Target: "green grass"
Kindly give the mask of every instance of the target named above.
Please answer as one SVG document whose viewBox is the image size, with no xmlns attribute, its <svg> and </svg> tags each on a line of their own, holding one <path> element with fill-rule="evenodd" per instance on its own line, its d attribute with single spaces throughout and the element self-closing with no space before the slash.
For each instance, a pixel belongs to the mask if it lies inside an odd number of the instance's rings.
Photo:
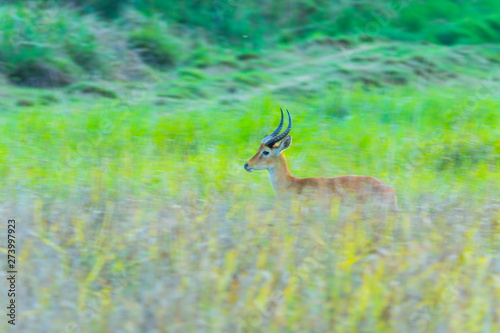
<svg viewBox="0 0 500 333">
<path fill-rule="evenodd" d="M 117 92 L 112 89 L 100 84 L 92 82 L 79 82 L 68 87 L 67 91 L 70 93 L 80 93 L 91 94 L 104 97 L 111 98 L 117 98 L 118 96 Z"/>
<path fill-rule="evenodd" d="M 219 332 L 253 331 L 258 332 L 492 332 L 500 330 L 497 300 L 500 295 L 497 277 L 500 218 L 500 134 L 499 96 L 443 87 L 422 88 L 398 87 L 374 90 L 339 86 L 307 95 L 257 97 L 232 105 L 192 101 L 155 108 L 142 101 L 129 105 L 120 100 L 96 99 L 19 109 L 10 107 L 0 114 L 0 147 L 1 207 L 18 221 L 20 307 L 19 328 L 28 331 L 94 332 L 151 330 Z M 287 107 L 293 114 L 292 146 L 286 153 L 292 173 L 297 176 L 371 175 L 396 188 L 402 213 L 382 226 L 355 217 L 347 224 L 338 223 L 334 213 L 330 216 L 274 198 L 266 172 L 245 173 L 242 164 L 255 153 L 263 136 L 273 130 L 278 121 L 279 107 Z M 332 108 L 346 109 L 340 118 Z"/>
<path fill-rule="evenodd" d="M 328 36 L 352 35 L 372 37 L 379 36 L 397 40 L 416 41 L 424 40 L 447 45 L 493 42 L 500 42 L 500 29 L 499 2 L 494 0 L 463 1 L 449 0 L 437 0 L 430 3 L 411 0 L 400 0 L 389 2 L 382 0 L 345 0 L 341 1 L 319 0 L 290 1 L 280 0 L 272 1 L 258 0 L 250 3 L 246 1 L 210 0 L 188 1 L 171 3 L 160 0 L 139 0 L 132 3 L 136 9 L 148 15 L 160 14 L 168 20 L 205 31 L 216 40 L 229 44 L 252 48 L 272 45 L 278 42 L 291 42 L 306 38 L 320 31 Z M 107 6 L 93 0 L 81 1 L 81 6 L 88 11 L 97 12 L 106 17 L 120 16 L 127 9 L 128 1 L 115 1 L 116 5 Z"/>
<path fill-rule="evenodd" d="M 241 1 L 223 0 L 207 0 L 176 3 L 157 1 L 114 2 L 89 0 L 72 7 L 65 2 L 39 1 L 28 4 L 14 0 L 0 6 L 0 74 L 12 84 L 39 87 L 58 87 L 93 79 L 116 81 L 143 79 L 151 68 L 168 72 L 187 65 L 202 68 L 223 64 L 236 69 L 241 63 L 244 70 L 254 70 L 259 65 L 262 54 L 273 52 L 300 43 L 314 43 L 330 49 L 352 47 L 368 42 L 388 40 L 435 43 L 439 45 L 469 45 L 498 44 L 500 33 L 499 3 L 495 0 L 467 1 L 441 0 L 428 4 L 403 0 L 390 3 L 381 0 L 345 1 L 258 1 L 251 6 Z M 404 76 L 396 75 L 385 80 L 396 84 L 406 84 Z M 488 54 L 488 59 L 498 65 L 498 51 Z M 361 78 L 357 81 L 380 86 L 371 79 Z"/>
<path fill-rule="evenodd" d="M 162 69 L 176 65 L 187 54 L 182 48 L 190 43 L 182 44 L 167 27 L 164 21 L 147 18 L 135 11 L 130 11 L 119 20 L 112 22 L 103 21 L 91 14 L 83 15 L 68 6 L 62 4 L 48 7 L 34 5 L 28 8 L 20 5 L 0 5 L 0 74 L 5 75 L 9 82 L 16 85 L 40 87 L 55 87 L 66 86 L 77 81 L 84 81 L 92 79 L 119 80 L 130 80 L 145 77 L 149 66 Z"/>
<path fill-rule="evenodd" d="M 0 37 L 0 60 L 2 64 L 2 70 L 12 83 L 30 86 L 60 86 L 68 84 L 87 71 L 104 72 L 104 62 L 108 62 L 109 50 L 104 49 L 96 34 L 97 30 L 105 29 L 106 25 L 97 21 L 92 15 L 83 17 L 68 8 L 62 7 L 34 10 L 30 8 L 9 6 L 0 6 L 0 27 L 3 33 Z"/>
<path fill-rule="evenodd" d="M 19 310 L 16 330 L 35 332 L 126 332 L 149 331 L 190 332 L 500 332 L 499 289 L 500 207 L 500 100 L 498 94 L 499 52 L 498 43 L 498 1 L 463 2 L 440 0 L 428 5 L 413 1 L 389 21 L 384 21 L 385 1 L 258 1 L 254 3 L 206 0 L 194 2 L 134 1 L 132 9 L 120 1 L 80 1 L 77 8 L 44 3 L 0 5 L 0 103 L 0 211 L 17 220 Z M 279 107 L 288 108 L 293 114 L 292 147 L 285 152 L 293 175 L 303 177 L 353 174 L 375 176 L 396 189 L 401 212 L 380 225 L 356 215 L 345 224 L 337 220 L 338 204 L 327 214 L 296 200 L 285 201 L 275 198 L 266 172 L 247 173 L 242 167 L 278 122 Z M 68 88 L 50 90 L 22 88 L 15 85 Z M 8 331 L 5 320 L 0 323 L 0 331 Z M 0 240 L 0 252 L 7 252 Z"/>
<path fill-rule="evenodd" d="M 144 62 L 150 66 L 164 68 L 174 66 L 179 60 L 184 53 L 183 46 L 176 38 L 174 38 L 164 22 L 156 18 L 152 18 L 146 23 L 136 28 L 130 33 L 129 42 L 131 48 L 137 50 Z"/>
</svg>

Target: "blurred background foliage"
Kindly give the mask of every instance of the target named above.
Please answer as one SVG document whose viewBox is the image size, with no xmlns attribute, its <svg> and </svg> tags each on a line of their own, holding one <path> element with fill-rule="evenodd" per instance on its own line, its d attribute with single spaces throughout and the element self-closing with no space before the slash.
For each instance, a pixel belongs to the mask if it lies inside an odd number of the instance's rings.
<svg viewBox="0 0 500 333">
<path fill-rule="evenodd" d="M 241 42 L 241 36 L 251 34 L 263 44 L 284 38 L 300 39 L 306 37 L 320 28 L 323 33 L 334 36 L 355 33 L 373 19 L 383 24 L 379 35 L 393 39 L 411 41 L 425 40 L 448 45 L 460 43 L 478 43 L 500 41 L 500 2 L 493 0 L 438 0 L 434 1 L 404 0 L 389 1 L 377 0 L 299 0 L 295 1 L 281 0 L 272 1 L 262 0 L 195 0 L 173 1 L 150 0 L 40 0 L 30 2 L 45 7 L 67 5 L 83 14 L 96 14 L 110 20 L 120 18 L 126 10 L 135 9 L 146 15 L 160 15 L 165 19 L 193 29 L 200 28 L 216 38 L 223 38 L 233 43 Z M 8 1 L 13 4 L 27 1 Z"/>
<path fill-rule="evenodd" d="M 389 2 L 378 0 L 349 0 L 335 1 L 319 0 L 279 1 L 219 0 L 183 1 L 138 0 L 74 1 L 41 0 L 37 1 L 6 1 L 0 8 L 0 69 L 12 82 L 20 84 L 62 86 L 75 81 L 77 76 L 116 78 L 140 76 L 138 65 L 143 64 L 165 69 L 183 63 L 199 64 L 224 49 L 243 50 L 263 50 L 323 36 L 327 36 L 355 41 L 377 38 L 410 42 L 423 41 L 445 45 L 500 43 L 500 2 L 493 0 L 468 1 L 464 0 L 439 0 L 430 2 L 406 0 Z M 42 83 L 45 76 L 51 77 L 50 83 Z"/>
</svg>

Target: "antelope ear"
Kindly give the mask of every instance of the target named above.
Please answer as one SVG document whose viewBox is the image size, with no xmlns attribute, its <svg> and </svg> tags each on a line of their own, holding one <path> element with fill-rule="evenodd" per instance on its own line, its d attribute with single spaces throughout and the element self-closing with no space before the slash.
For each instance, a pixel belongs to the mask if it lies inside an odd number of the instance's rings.
<svg viewBox="0 0 500 333">
<path fill-rule="evenodd" d="M 277 152 L 280 153 L 285 150 L 289 148 L 292 142 L 292 137 L 289 135 L 287 135 L 279 144 L 277 148 Z"/>
</svg>

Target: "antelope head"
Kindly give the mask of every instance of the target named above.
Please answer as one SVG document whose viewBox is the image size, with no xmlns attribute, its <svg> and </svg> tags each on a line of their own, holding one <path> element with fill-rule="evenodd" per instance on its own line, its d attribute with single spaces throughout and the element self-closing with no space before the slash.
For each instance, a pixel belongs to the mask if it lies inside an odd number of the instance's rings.
<svg viewBox="0 0 500 333">
<path fill-rule="evenodd" d="M 279 125 L 275 131 L 268 135 L 263 139 L 257 152 L 248 162 L 244 164 L 244 168 L 249 172 L 257 170 L 272 170 L 278 163 L 280 154 L 286 149 L 290 147 L 292 139 L 288 134 L 291 130 L 292 122 L 291 115 L 287 109 L 289 123 L 287 128 L 283 133 L 279 134 L 282 128 L 284 118 L 282 108 L 281 110 L 281 120 Z"/>
</svg>

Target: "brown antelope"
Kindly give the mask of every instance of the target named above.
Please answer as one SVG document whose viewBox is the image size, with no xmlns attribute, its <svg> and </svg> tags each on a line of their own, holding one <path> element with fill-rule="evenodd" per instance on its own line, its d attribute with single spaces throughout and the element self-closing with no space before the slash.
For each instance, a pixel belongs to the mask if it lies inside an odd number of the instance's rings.
<svg viewBox="0 0 500 333">
<path fill-rule="evenodd" d="M 252 172 L 256 170 L 267 170 L 269 174 L 271 183 L 274 191 L 280 197 L 292 194 L 306 195 L 321 198 L 331 203 L 331 197 L 340 197 L 342 207 L 348 203 L 359 203 L 364 204 L 369 201 L 379 209 L 385 211 L 389 210 L 397 211 L 397 198 L 394 189 L 374 177 L 349 175 L 327 178 L 322 177 L 314 178 L 296 178 L 289 171 L 283 151 L 290 147 L 292 140 L 289 134 L 292 124 L 291 114 L 287 109 L 289 124 L 285 131 L 279 135 L 283 125 L 283 113 L 281 109 L 281 120 L 277 129 L 263 139 L 257 152 L 244 166 L 245 170 Z"/>
</svg>

